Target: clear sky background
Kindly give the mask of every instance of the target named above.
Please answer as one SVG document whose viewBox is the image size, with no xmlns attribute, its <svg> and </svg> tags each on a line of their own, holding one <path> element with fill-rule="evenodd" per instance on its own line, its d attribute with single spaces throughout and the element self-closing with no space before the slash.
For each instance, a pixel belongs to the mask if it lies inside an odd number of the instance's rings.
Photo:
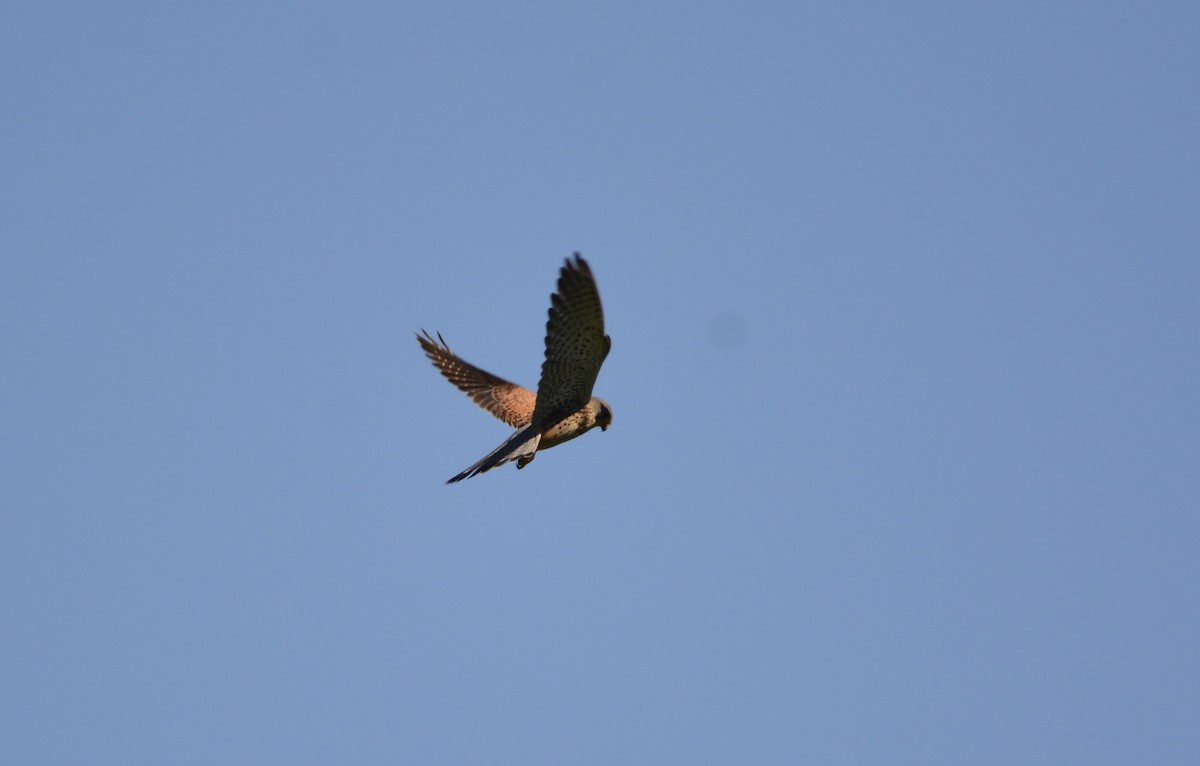
<svg viewBox="0 0 1200 766">
<path fill-rule="evenodd" d="M 1200 9 L 1196 3 L 212 3 L 8 3 L 0 14 L 0 341 L 3 351 L 0 406 L 0 762 L 15 764 L 409 763 L 414 764 L 1194 764 L 1200 761 Z M 595 391 L 614 407 L 613 428 L 452 487 L 442 484 L 509 434 L 431 369 L 412 333 L 436 329 L 469 361 L 531 387 L 537 384 L 548 298 L 563 259 L 578 248 L 593 264 L 614 344 Z"/>
</svg>

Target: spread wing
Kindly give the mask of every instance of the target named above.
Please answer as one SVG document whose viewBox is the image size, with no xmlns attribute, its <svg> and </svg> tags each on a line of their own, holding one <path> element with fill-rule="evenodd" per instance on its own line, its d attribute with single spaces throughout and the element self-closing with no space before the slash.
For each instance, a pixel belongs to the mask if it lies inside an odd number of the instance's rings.
<svg viewBox="0 0 1200 766">
<path fill-rule="evenodd" d="M 568 259 L 561 270 L 556 292 L 552 295 L 545 341 L 545 356 L 531 423 L 546 427 L 575 412 L 588 403 L 600 368 L 610 349 L 611 341 L 604 331 L 603 313 L 595 280 L 587 262 L 576 252 L 573 259 Z"/>
<path fill-rule="evenodd" d="M 454 385 L 469 396 L 475 403 L 514 428 L 520 429 L 530 424 L 535 407 L 536 395 L 532 391 L 491 374 L 463 360 L 452 352 L 439 333 L 436 340 L 427 332 L 422 330 L 423 335 L 416 335 L 421 347 L 437 369 Z"/>
</svg>

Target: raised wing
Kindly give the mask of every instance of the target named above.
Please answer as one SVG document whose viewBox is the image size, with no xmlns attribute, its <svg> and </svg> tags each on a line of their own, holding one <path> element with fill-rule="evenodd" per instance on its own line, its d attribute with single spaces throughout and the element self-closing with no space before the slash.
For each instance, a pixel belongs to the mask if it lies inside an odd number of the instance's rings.
<svg viewBox="0 0 1200 766">
<path fill-rule="evenodd" d="M 520 429 L 530 424 L 535 407 L 536 396 L 534 392 L 485 371 L 463 360 L 452 352 L 439 333 L 436 339 L 423 329 L 417 338 L 422 348 L 437 369 L 454 385 L 469 396 L 475 403 L 514 428 Z"/>
<path fill-rule="evenodd" d="M 587 262 L 576 252 L 561 269 L 556 292 L 552 295 L 545 341 L 545 354 L 532 422 L 544 428 L 575 412 L 589 402 L 599 370 L 610 349 L 611 341 L 604 331 L 603 313 L 595 280 Z"/>
</svg>

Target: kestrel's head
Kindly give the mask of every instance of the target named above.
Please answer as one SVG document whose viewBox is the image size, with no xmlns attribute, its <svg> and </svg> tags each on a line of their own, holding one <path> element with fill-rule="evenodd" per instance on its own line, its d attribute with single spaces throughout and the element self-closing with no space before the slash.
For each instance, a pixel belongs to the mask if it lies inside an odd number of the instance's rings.
<svg viewBox="0 0 1200 766">
<path fill-rule="evenodd" d="M 592 402 L 595 412 L 595 425 L 600 427 L 603 432 L 611 425 L 613 417 L 611 407 L 603 400 L 597 397 L 593 397 Z"/>
</svg>

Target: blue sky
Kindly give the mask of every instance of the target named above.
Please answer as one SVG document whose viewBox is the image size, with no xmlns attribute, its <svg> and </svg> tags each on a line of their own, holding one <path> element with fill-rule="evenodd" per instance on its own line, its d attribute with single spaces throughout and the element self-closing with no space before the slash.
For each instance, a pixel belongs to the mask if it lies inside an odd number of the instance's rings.
<svg viewBox="0 0 1200 766">
<path fill-rule="evenodd" d="M 0 514 L 0 759 L 7 763 L 691 763 L 1195 763 L 1200 753 L 1200 409 L 1200 142 L 1200 9 L 1188 3 L 892 4 L 41 3 L 1 11 L 0 340 L 3 349 Z M 442 485 L 505 438 L 507 430 L 446 384 L 421 355 L 412 332 L 425 326 L 481 367 L 534 387 L 549 294 L 563 258 L 580 249 L 597 273 L 613 347 L 595 390 L 613 405 L 614 426 L 543 454 L 530 466 Z"/>
</svg>

